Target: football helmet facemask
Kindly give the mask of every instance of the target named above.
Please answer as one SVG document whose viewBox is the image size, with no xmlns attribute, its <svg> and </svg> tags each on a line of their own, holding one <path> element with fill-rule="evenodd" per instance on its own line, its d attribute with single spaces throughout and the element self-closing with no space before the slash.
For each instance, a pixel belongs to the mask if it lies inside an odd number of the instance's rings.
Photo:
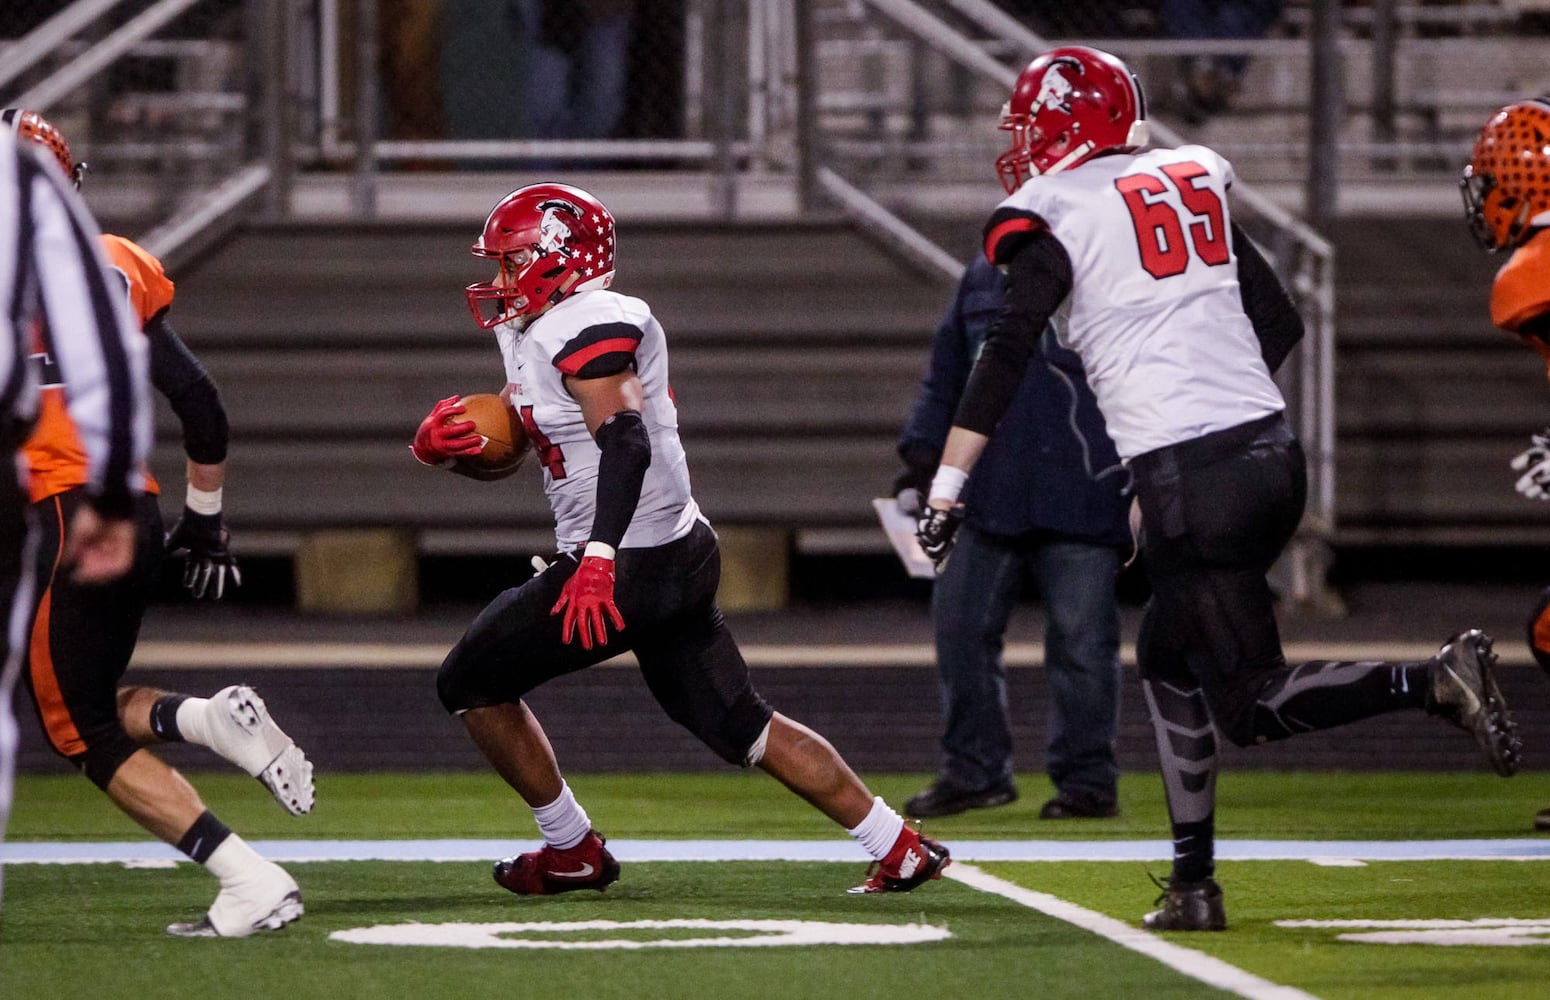
<svg viewBox="0 0 1550 1000">
<path fill-rule="evenodd" d="M 38 112 L 14 107 L 0 110 L 0 127 L 8 128 L 20 138 L 42 147 L 57 160 L 76 188 L 80 189 L 88 164 L 73 160 L 67 143 L 61 132 Z"/>
<path fill-rule="evenodd" d="M 1035 58 L 1019 75 L 998 127 L 1012 134 L 1012 146 L 996 160 L 997 171 L 1009 195 L 1031 177 L 1071 168 L 1105 151 L 1131 152 L 1149 141 L 1144 96 L 1139 81 L 1123 62 L 1109 53 L 1081 45 L 1054 49 Z"/>
<path fill-rule="evenodd" d="M 1550 225 L 1550 97 L 1515 102 L 1499 109 L 1481 129 L 1468 164 L 1464 168 L 1460 182 L 1467 222 L 1476 241 L 1489 252 L 1516 249 L 1535 227 Z"/>
<path fill-rule="evenodd" d="M 471 252 L 476 256 L 497 261 L 501 272 L 496 280 L 468 285 L 466 295 L 470 310 L 481 327 L 487 329 L 511 322 L 523 327 L 563 299 L 579 291 L 608 287 L 613 281 L 616 242 L 614 220 L 607 208 L 591 194 L 572 186 L 548 183 L 526 186 L 506 196 L 492 210 Z"/>
</svg>

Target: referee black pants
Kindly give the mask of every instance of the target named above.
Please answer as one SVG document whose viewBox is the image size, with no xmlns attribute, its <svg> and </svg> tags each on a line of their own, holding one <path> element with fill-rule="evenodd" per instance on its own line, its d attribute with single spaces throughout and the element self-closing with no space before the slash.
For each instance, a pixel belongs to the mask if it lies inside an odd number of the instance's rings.
<svg viewBox="0 0 1550 1000">
<path fill-rule="evenodd" d="M 25 638 L 32 595 L 29 576 L 24 573 L 28 540 L 27 501 L 22 489 L 13 449 L 8 449 L 4 463 L 0 463 L 0 617 L 0 696 L 0 841 L 3 841 L 11 805 L 18 736 L 13 706 L 13 691 L 26 649 Z M 4 866 L 0 864 L 0 879 Z"/>
</svg>

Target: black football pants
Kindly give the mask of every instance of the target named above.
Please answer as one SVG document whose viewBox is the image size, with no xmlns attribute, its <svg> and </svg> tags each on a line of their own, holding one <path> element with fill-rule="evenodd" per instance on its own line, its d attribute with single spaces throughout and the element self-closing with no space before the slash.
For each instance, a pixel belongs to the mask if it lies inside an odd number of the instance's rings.
<svg viewBox="0 0 1550 1000">
<path fill-rule="evenodd" d="M 1137 650 L 1143 678 L 1168 682 L 1181 691 L 1198 685 L 1221 733 L 1240 747 L 1345 723 L 1382 712 L 1425 704 L 1424 663 L 1314 662 L 1288 667 L 1284 658 L 1266 573 L 1298 527 L 1306 499 L 1305 461 L 1301 448 L 1280 413 L 1252 422 L 1139 456 L 1131 462 L 1144 524 L 1143 555 L 1155 595 L 1144 616 Z"/>
<path fill-rule="evenodd" d="M 550 613 L 563 587 L 579 566 L 573 555 L 563 555 L 527 583 L 498 595 L 477 617 L 443 663 L 438 675 L 438 692 L 445 709 L 456 712 L 515 701 L 547 680 L 588 667 L 626 651 L 634 651 L 649 690 L 666 713 L 729 763 L 741 765 L 774 713 L 753 687 L 746 664 L 714 600 L 720 577 L 720 557 L 715 534 L 707 523 L 699 522 L 685 537 L 655 548 L 620 548 L 616 561 L 615 601 L 626 626 L 621 632 L 608 625 L 608 643 L 585 650 L 577 638 L 563 643 L 560 616 Z"/>
</svg>

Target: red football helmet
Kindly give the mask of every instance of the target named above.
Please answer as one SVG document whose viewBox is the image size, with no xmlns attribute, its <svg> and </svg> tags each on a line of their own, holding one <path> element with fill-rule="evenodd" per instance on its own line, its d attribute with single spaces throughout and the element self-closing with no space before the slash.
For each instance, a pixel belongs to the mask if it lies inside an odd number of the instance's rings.
<svg viewBox="0 0 1550 1000">
<path fill-rule="evenodd" d="M 472 284 L 465 289 L 469 307 L 480 326 L 487 329 L 508 322 L 527 323 L 576 291 L 609 287 L 613 278 L 616 248 L 614 219 L 604 205 L 591 194 L 569 185 L 546 183 L 527 186 L 507 195 L 492 210 L 472 251 L 473 255 L 498 261 L 501 271 L 496 281 Z"/>
<path fill-rule="evenodd" d="M 1106 52 L 1082 46 L 1056 48 L 1035 58 L 1019 76 L 1009 101 L 1004 107 L 999 128 L 1012 133 L 1012 146 L 995 161 L 1004 189 L 1010 194 L 1031 177 L 1071 168 L 1102 152 L 1112 150 L 1129 152 L 1148 142 L 1144 97 L 1139 81 L 1120 59 Z"/>
<path fill-rule="evenodd" d="M 37 112 L 18 108 L 7 108 L 0 111 L 0 126 L 8 127 L 21 139 L 30 141 L 42 147 L 56 159 L 78 190 L 88 166 L 84 162 L 78 163 L 73 160 L 68 145 L 61 132 Z"/>
<path fill-rule="evenodd" d="M 1534 227 L 1550 225 L 1550 97 L 1512 103 L 1498 110 L 1480 130 L 1469 164 L 1464 168 L 1460 182 L 1468 225 L 1479 245 L 1491 252 L 1518 247 Z"/>
</svg>

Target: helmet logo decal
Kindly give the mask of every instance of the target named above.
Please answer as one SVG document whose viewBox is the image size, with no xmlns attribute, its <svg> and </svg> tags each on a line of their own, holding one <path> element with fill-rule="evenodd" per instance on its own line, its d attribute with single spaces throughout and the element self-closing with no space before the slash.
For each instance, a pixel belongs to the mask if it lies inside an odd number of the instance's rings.
<svg viewBox="0 0 1550 1000">
<path fill-rule="evenodd" d="M 539 225 L 539 251 L 545 254 L 555 253 L 568 257 L 574 256 L 575 252 L 568 245 L 572 237 L 572 231 L 566 220 L 560 216 L 561 212 L 567 213 L 577 220 L 581 218 L 581 211 L 569 202 L 556 200 L 542 202 L 538 207 L 544 212 Z"/>
<path fill-rule="evenodd" d="M 1066 67 L 1071 68 L 1077 76 L 1084 72 L 1081 63 L 1075 59 L 1067 57 L 1054 59 L 1041 78 L 1039 89 L 1033 103 L 1031 114 L 1041 110 L 1057 110 L 1068 115 L 1072 113 L 1070 100 L 1075 91 L 1074 84 L 1060 71 Z"/>
</svg>

